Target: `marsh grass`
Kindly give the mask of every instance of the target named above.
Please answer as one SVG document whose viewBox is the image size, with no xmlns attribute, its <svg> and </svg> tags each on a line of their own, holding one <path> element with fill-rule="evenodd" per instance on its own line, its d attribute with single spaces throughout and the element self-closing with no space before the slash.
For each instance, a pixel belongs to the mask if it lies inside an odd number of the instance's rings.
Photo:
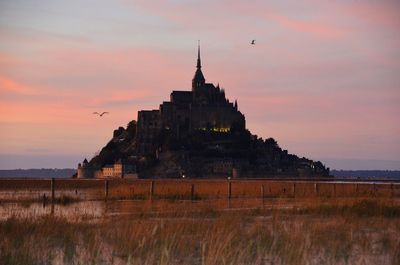
<svg viewBox="0 0 400 265">
<path fill-rule="evenodd" d="M 63 205 L 67 205 L 72 203 L 77 202 L 80 200 L 75 198 L 74 198 L 71 196 L 65 195 L 61 195 L 63 196 L 57 197 L 55 198 L 54 203 Z"/>
<path fill-rule="evenodd" d="M 291 264 L 295 265 L 308 264 L 400 264 L 400 219 L 398 203 L 388 200 L 330 200 L 310 200 L 289 209 L 257 209 L 246 211 L 221 211 L 212 207 L 205 206 L 199 211 L 193 212 L 187 204 L 177 204 L 175 210 L 186 206 L 186 210 L 174 211 L 174 204 L 167 204 L 160 206 L 167 212 L 156 214 L 147 214 L 154 208 L 150 203 L 141 214 L 132 217 L 114 217 L 104 218 L 95 223 L 49 216 L 22 219 L 14 217 L 0 222 L 0 264 L 200 264 L 214 265 L 229 264 Z"/>
<path fill-rule="evenodd" d="M 48 205 L 52 203 L 55 204 L 64 205 L 68 205 L 76 202 L 83 201 L 78 198 L 73 197 L 68 195 L 63 194 L 60 196 L 56 196 L 53 202 L 52 202 L 50 197 L 44 197 L 40 196 L 37 198 L 32 198 L 16 199 L 18 200 L 13 199 L 0 201 L 0 205 L 3 203 L 20 203 L 18 204 L 25 208 L 29 208 L 32 204 L 41 203 Z"/>
<path fill-rule="evenodd" d="M 357 199 L 352 199 L 352 200 L 337 201 L 334 203 L 324 203 L 323 204 L 324 200 L 316 200 L 312 206 L 312 204 L 306 207 L 298 208 L 297 211 L 298 214 L 316 214 L 324 216 L 338 215 L 347 216 L 368 217 L 380 216 L 388 218 L 400 218 L 400 205 L 396 204 L 390 203 L 389 204 L 390 200 Z"/>
</svg>

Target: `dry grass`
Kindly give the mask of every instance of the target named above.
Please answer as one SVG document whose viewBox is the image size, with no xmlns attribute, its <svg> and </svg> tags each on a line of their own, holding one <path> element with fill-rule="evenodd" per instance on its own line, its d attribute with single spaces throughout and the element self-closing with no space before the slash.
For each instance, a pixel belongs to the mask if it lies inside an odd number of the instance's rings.
<svg viewBox="0 0 400 265">
<path fill-rule="evenodd" d="M 188 206 L 164 204 L 162 213 L 150 213 L 151 204 L 140 214 L 133 216 L 104 218 L 94 223 L 50 216 L 23 219 L 13 218 L 0 222 L 0 264 L 166 264 L 296 264 L 400 264 L 400 209 L 398 201 L 386 200 L 327 200 L 311 200 L 300 203 L 289 209 L 252 209 L 244 211 L 221 211 L 212 207 L 203 207 L 194 212 Z"/>
</svg>

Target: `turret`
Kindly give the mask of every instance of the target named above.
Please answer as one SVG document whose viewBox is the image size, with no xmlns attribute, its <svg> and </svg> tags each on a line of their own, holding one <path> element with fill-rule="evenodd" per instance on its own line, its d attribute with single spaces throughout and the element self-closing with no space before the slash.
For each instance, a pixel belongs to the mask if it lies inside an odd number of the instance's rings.
<svg viewBox="0 0 400 265">
<path fill-rule="evenodd" d="M 89 164 L 87 159 L 85 158 L 82 164 L 80 163 L 78 164 L 77 173 L 77 178 L 93 178 L 93 169 Z"/>
</svg>

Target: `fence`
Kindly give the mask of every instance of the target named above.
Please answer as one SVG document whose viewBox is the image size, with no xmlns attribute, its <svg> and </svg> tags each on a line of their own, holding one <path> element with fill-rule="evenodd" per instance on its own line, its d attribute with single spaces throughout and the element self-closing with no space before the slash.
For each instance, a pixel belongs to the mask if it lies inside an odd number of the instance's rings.
<svg viewBox="0 0 400 265">
<path fill-rule="evenodd" d="M 48 199 L 53 202 L 57 199 L 64 198 L 83 200 L 114 199 L 192 199 L 190 200 L 220 198 L 276 198 L 280 197 L 295 198 L 330 197 L 400 197 L 400 183 L 380 182 L 347 182 L 319 181 L 273 180 L 269 179 L 245 180 L 165 180 L 158 179 L 154 180 L 123 179 L 95 180 L 70 179 L 32 180 L 0 179 L 0 200 Z"/>
</svg>

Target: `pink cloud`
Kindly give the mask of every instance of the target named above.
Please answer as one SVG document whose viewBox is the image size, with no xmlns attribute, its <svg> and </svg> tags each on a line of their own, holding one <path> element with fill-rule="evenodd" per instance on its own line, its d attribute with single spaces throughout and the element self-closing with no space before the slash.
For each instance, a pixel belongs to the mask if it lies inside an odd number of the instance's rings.
<svg viewBox="0 0 400 265">
<path fill-rule="evenodd" d="M 24 95 L 36 95 L 39 93 L 35 89 L 28 85 L 23 84 L 13 80 L 7 77 L 0 75 L 0 93 L 14 93 Z"/>
<path fill-rule="evenodd" d="M 399 88 L 385 88 L 398 81 L 394 73 L 399 66 L 396 54 L 379 38 L 381 31 L 397 29 L 399 25 L 398 8 L 390 8 L 386 1 L 375 6 L 361 2 L 353 5 L 323 4 L 313 1 L 314 5 L 299 4 L 302 10 L 297 10 L 292 6 L 261 1 L 250 4 L 240 1 L 179 3 L 160 1 L 138 1 L 132 7 L 155 17 L 150 30 L 133 27 L 132 32 L 157 34 L 142 47 L 122 48 L 118 45 L 93 38 L 91 42 L 43 32 L 9 31 L 5 39 L 7 48 L 0 53 L 0 123 L 13 124 L 15 130 L 3 139 L 12 139 L 14 132 L 19 134 L 18 143 L 34 145 L 35 138 L 25 134 L 29 131 L 39 139 L 43 130 L 51 131 L 55 129 L 74 136 L 78 146 L 96 138 L 98 147 L 107 141 L 114 129 L 136 118 L 137 110 L 157 108 L 159 103 L 168 99 L 171 89 L 189 89 L 195 66 L 195 52 L 189 53 L 189 45 L 195 46 L 197 37 L 202 39 L 204 73 L 208 82 L 220 82 L 230 100 L 238 99 L 240 109 L 246 116 L 250 129 L 261 136 L 274 136 L 282 143 L 303 142 L 303 147 L 315 142 L 350 143 L 363 133 L 376 137 L 382 136 L 393 139 L 400 127 L 393 124 L 400 113 L 393 100 Z M 47 142 L 35 145 L 46 148 L 56 141 L 57 134 L 46 133 Z M 153 41 L 165 38 L 157 35 L 158 31 L 168 34 L 167 47 Z M 109 110 L 110 115 L 101 119 L 93 116 L 92 111 Z M 251 48 L 247 39 L 249 35 L 257 39 L 257 45 Z M 381 85 L 368 95 L 374 83 Z M 186 39 L 193 43 L 185 46 Z M 67 144 L 60 143 L 62 147 L 68 148 Z M 320 40 L 327 40 L 322 46 Z M 95 151 L 92 146 L 86 150 Z M 4 33 L 0 27 L 0 36 Z"/>
<path fill-rule="evenodd" d="M 272 13 L 267 13 L 266 18 L 270 19 L 287 28 L 299 32 L 304 33 L 308 33 L 320 38 L 327 39 L 337 39 L 344 36 L 345 32 L 344 30 L 336 26 L 331 25 L 325 22 L 315 20 L 311 19 L 307 20 L 294 19 L 284 15 L 279 14 L 275 12 L 274 13 L 270 12 Z"/>
<path fill-rule="evenodd" d="M 340 11 L 338 12 L 343 12 L 351 16 L 363 21 L 369 22 L 370 25 L 382 25 L 394 29 L 398 29 L 400 25 L 400 18 L 399 14 L 400 10 L 400 5 L 398 1 L 381 1 L 371 2 L 361 1 L 357 3 L 338 4 L 336 9 Z"/>
<path fill-rule="evenodd" d="M 258 17 L 261 18 L 271 20 L 288 29 L 303 33 L 307 33 L 319 38 L 328 39 L 336 39 L 345 35 L 345 30 L 320 18 L 316 19 L 311 17 L 307 19 L 296 19 L 282 12 L 270 5 L 259 3 L 254 4 L 226 1 L 222 4 L 219 2 L 213 4 L 212 8 L 205 3 L 188 5 L 182 4 L 178 5 L 160 1 L 140 1 L 139 6 L 166 19 L 171 22 L 173 22 L 186 29 L 193 29 L 193 27 L 216 26 L 224 29 L 224 34 L 237 34 L 238 29 L 249 31 L 251 29 L 248 24 L 234 18 L 246 16 L 253 19 Z M 203 12 L 210 14 L 215 14 L 212 19 L 201 20 Z M 222 12 L 227 12 L 231 15 L 218 15 Z"/>
<path fill-rule="evenodd" d="M 29 67 L 30 60 L 23 60 L 18 62 L 19 67 L 18 80 L 11 75 L 0 75 L 0 93 L 13 96 L 0 99 L 0 122 L 16 124 L 36 124 L 37 129 L 46 124 L 51 124 L 56 127 L 66 123 L 81 128 L 98 125 L 99 120 L 92 115 L 93 111 L 107 110 L 111 112 L 110 116 L 101 120 L 101 126 L 108 126 L 111 131 L 116 127 L 125 125 L 129 121 L 137 118 L 138 109 L 158 108 L 158 104 L 163 100 L 167 100 L 172 87 L 189 87 L 193 68 L 189 70 L 187 80 L 182 80 L 183 65 L 175 60 L 181 56 L 143 48 L 119 49 L 90 49 L 78 48 L 74 49 L 52 48 L 47 52 L 42 63 L 35 68 Z M 15 58 L 10 56 L 0 58 L 3 69 L 15 69 Z"/>
</svg>

